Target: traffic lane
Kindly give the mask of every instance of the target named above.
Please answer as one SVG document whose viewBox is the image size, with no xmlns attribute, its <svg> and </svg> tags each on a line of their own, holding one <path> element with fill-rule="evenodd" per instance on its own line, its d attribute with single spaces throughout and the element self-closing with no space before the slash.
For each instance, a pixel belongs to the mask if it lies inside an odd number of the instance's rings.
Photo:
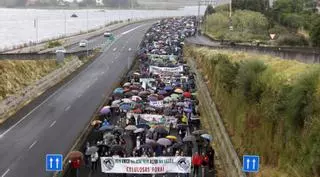
<svg viewBox="0 0 320 177">
<path fill-rule="evenodd" d="M 157 21 L 150 21 L 148 22 L 143 22 L 132 24 L 129 25 L 122 28 L 116 30 L 111 32 L 114 35 L 120 35 L 122 33 L 135 28 L 143 24 L 152 24 L 156 22 Z M 89 40 L 88 50 L 89 49 L 91 49 L 107 41 L 107 38 L 103 36 L 103 34 L 101 34 L 101 35 L 93 38 Z M 85 50 L 88 48 L 84 47 L 79 47 L 79 43 L 75 43 L 77 44 L 71 45 L 71 46 L 66 48 L 66 49 L 68 52 L 72 52 L 81 50 Z"/>
<path fill-rule="evenodd" d="M 38 136 L 37 144 L 32 147 L 27 153 L 19 154 L 20 157 L 19 162 L 14 163 L 9 167 L 10 171 L 6 176 L 49 176 L 53 174 L 45 172 L 45 166 L 44 162 L 45 154 L 50 153 L 59 153 L 66 154 L 73 144 L 76 138 L 81 132 L 89 123 L 89 119 L 95 111 L 97 107 L 103 99 L 102 95 L 107 91 L 111 92 L 112 83 L 113 83 L 120 79 L 120 75 L 122 74 L 122 70 L 113 66 L 112 64 L 107 62 L 112 57 L 117 57 L 112 50 L 108 50 L 106 53 L 98 58 L 85 73 L 81 72 L 79 77 L 72 83 L 68 87 L 74 90 L 79 90 L 77 83 L 86 79 L 86 77 L 92 73 L 102 73 L 104 70 L 104 74 L 97 79 L 83 94 L 79 99 L 74 102 L 68 110 L 63 112 L 57 119 L 55 123 L 51 128 L 49 124 L 45 126 L 46 130 L 42 134 Z M 121 47 L 127 41 L 126 36 L 119 38 L 112 47 Z M 57 104 L 69 97 L 70 92 L 67 91 L 59 97 L 65 97 L 65 99 L 57 99 Z M 141 41 L 143 33 L 139 36 L 139 34 L 134 34 L 135 38 L 131 38 L 130 40 Z M 110 64 L 112 69 L 106 71 L 104 67 L 102 67 L 101 63 Z M 132 43 L 128 43 L 128 48 L 137 46 L 129 46 Z M 149 28 L 148 26 L 144 26 L 145 30 Z M 105 56 L 111 56 L 110 58 Z M 25 162 L 31 162 L 26 164 Z"/>
</svg>

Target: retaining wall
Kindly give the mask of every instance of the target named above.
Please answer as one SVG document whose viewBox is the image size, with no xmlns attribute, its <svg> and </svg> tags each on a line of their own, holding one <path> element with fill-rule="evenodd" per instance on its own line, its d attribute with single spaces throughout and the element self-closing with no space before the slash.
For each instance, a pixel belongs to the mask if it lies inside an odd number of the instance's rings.
<svg viewBox="0 0 320 177">
<path fill-rule="evenodd" d="M 207 119 L 201 122 L 208 122 L 209 132 L 213 135 L 215 144 L 215 150 L 227 177 L 243 177 L 247 176 L 242 172 L 242 165 L 235 150 L 227 132 L 225 128 L 222 120 L 219 114 L 214 102 L 211 98 L 209 91 L 205 82 L 200 73 L 197 69 L 196 63 L 191 58 L 187 58 L 188 64 L 191 68 L 196 74 L 196 83 L 198 91 L 198 97 L 200 105 L 201 115 L 201 119 Z"/>
<path fill-rule="evenodd" d="M 53 86 L 62 80 L 78 68 L 84 63 L 77 58 L 79 57 L 74 57 L 73 59 L 61 67 L 55 70 L 49 74 L 37 81 L 35 83 L 28 86 L 14 95 L 8 97 L 0 102 L 0 123 L 5 121 L 5 117 L 8 117 L 17 110 L 21 108 L 31 100 L 41 94 L 49 88 Z"/>
<path fill-rule="evenodd" d="M 0 54 L 0 60 L 34 60 L 51 59 L 55 59 L 57 58 L 55 53 L 44 53 L 40 54 L 36 53 L 7 53 L 5 54 Z M 80 57 L 86 56 L 87 55 L 87 51 L 85 50 L 81 50 L 83 51 L 79 51 L 70 53 L 65 53 L 65 57 L 75 56 Z M 91 55 L 93 52 L 93 50 L 88 50 L 89 55 Z"/>
</svg>

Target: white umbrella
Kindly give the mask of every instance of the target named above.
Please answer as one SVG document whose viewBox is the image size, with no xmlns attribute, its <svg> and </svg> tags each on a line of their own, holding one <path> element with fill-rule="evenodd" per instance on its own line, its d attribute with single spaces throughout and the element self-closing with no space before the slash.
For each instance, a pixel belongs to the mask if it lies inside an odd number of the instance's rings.
<svg viewBox="0 0 320 177">
<path fill-rule="evenodd" d="M 127 82 L 124 84 L 123 83 L 123 87 L 127 87 L 131 85 L 131 83 Z"/>
<path fill-rule="evenodd" d="M 164 146 L 168 146 L 172 144 L 172 143 L 169 139 L 165 138 L 161 138 L 156 142 L 159 144 Z"/>
<path fill-rule="evenodd" d="M 132 100 L 127 98 L 125 98 L 121 100 L 123 101 L 121 102 L 128 103 L 132 103 Z"/>
<path fill-rule="evenodd" d="M 129 125 L 125 127 L 125 130 L 136 130 L 137 128 L 137 127 L 133 125 Z"/>
<path fill-rule="evenodd" d="M 143 128 L 139 128 L 135 130 L 134 129 L 134 133 L 139 133 L 145 131 L 145 129 Z"/>
</svg>

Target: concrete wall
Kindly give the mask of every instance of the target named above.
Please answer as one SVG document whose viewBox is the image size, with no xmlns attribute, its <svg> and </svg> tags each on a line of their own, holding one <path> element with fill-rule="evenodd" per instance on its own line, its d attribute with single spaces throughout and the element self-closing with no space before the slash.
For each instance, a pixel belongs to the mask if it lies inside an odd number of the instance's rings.
<svg viewBox="0 0 320 177">
<path fill-rule="evenodd" d="M 0 54 L 0 60 L 34 60 L 51 59 L 55 59 L 57 58 L 55 53 L 45 53 L 41 54 L 35 53 L 8 53 L 6 54 Z M 87 55 L 87 51 L 85 50 L 83 51 L 79 51 L 71 53 L 65 53 L 65 57 L 74 56 L 82 57 Z M 89 54 L 92 54 L 93 52 L 93 50 L 89 50 Z"/>
</svg>

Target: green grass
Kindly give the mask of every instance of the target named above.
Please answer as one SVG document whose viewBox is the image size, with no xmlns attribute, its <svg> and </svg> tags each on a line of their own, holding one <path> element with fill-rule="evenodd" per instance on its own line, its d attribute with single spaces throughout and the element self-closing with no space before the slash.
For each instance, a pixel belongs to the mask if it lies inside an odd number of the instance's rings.
<svg viewBox="0 0 320 177">
<path fill-rule="evenodd" d="M 239 52 L 233 52 L 203 48 L 193 48 L 187 47 L 185 50 L 185 55 L 195 58 L 199 68 L 204 76 L 208 79 L 208 86 L 215 101 L 237 152 L 240 158 L 243 154 L 257 154 L 261 156 L 262 164 L 262 172 L 265 166 L 268 169 L 272 168 L 274 173 L 261 172 L 257 176 L 294 176 L 308 177 L 315 176 L 313 171 L 320 168 L 320 66 L 316 64 L 306 64 L 295 61 L 283 60 L 269 56 L 263 55 L 256 55 Z"/>
</svg>

